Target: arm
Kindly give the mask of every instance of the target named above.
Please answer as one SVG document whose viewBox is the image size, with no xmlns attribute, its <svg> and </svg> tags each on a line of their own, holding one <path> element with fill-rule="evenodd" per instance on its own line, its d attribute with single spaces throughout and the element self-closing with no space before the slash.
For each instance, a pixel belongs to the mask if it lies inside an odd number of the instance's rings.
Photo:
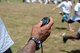
<svg viewBox="0 0 80 53">
<path fill-rule="evenodd" d="M 32 37 L 39 39 L 42 43 L 43 42 L 48 38 L 50 34 L 50 30 L 53 24 L 53 20 L 50 16 L 50 22 L 48 24 L 41 27 L 42 23 L 43 22 L 38 23 L 37 25 L 33 26 L 31 34 L 31 38 Z M 22 49 L 17 53 L 35 53 L 37 44 L 32 40 L 28 40 L 30 41 L 22 48 L 24 49 Z"/>
<path fill-rule="evenodd" d="M 52 9 L 53 11 L 57 9 L 62 7 L 63 3 L 64 2 L 61 3 L 57 6 Z"/>
<path fill-rule="evenodd" d="M 36 45 L 34 41 L 30 40 L 24 47 L 21 51 L 17 52 L 20 53 L 35 53 Z"/>
<path fill-rule="evenodd" d="M 75 13 L 79 18 L 80 16 L 80 15 L 76 10 Z"/>
<path fill-rule="evenodd" d="M 80 13 L 78 13 L 79 7 L 78 8 L 79 4 L 77 3 L 74 8 L 75 13 L 74 11 L 74 13 L 79 17 L 80 17 Z"/>
</svg>

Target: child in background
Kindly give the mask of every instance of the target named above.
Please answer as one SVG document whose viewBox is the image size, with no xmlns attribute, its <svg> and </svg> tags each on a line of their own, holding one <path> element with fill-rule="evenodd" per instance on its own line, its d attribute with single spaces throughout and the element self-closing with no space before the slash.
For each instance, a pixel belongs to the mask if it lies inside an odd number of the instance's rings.
<svg viewBox="0 0 80 53">
<path fill-rule="evenodd" d="M 67 0 L 64 0 L 64 1 L 60 3 L 57 7 L 53 8 L 54 11 L 56 8 L 61 8 L 63 12 L 62 15 L 63 15 L 62 18 L 62 22 L 65 22 L 63 21 L 67 22 L 69 18 L 69 15 L 71 11 L 72 5 L 71 1 Z M 72 31 L 73 31 L 69 26 L 71 25 L 69 24 L 68 23 L 69 30 Z M 61 14 L 61 13 L 60 12 L 60 14 Z"/>
<path fill-rule="evenodd" d="M 79 1 L 75 6 L 74 9 L 74 13 L 71 19 L 68 20 L 69 25 L 70 23 L 70 28 L 72 28 L 71 25 L 71 23 L 77 22 L 80 23 L 80 0 Z M 79 40 L 80 38 L 80 26 L 77 34 L 78 35 L 73 36 L 69 36 L 63 35 L 63 41 L 65 42 L 69 39 L 74 39 Z"/>
<path fill-rule="evenodd" d="M 74 9 L 74 13 L 72 17 L 72 18 L 69 19 L 68 22 L 70 25 L 69 27 L 72 29 L 71 24 L 75 22 L 76 22 L 80 23 L 80 0 L 79 1 L 75 6 Z"/>
</svg>

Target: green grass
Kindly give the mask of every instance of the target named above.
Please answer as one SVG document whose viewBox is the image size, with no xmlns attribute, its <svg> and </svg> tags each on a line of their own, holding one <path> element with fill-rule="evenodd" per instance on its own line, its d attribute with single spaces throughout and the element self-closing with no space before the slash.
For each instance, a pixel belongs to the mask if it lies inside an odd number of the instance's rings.
<svg viewBox="0 0 80 53">
<path fill-rule="evenodd" d="M 23 47 L 28 40 L 31 34 L 30 35 L 32 27 L 32 26 L 38 23 L 42 18 L 42 17 L 46 16 L 50 16 L 53 17 L 54 21 L 54 24 L 51 31 L 52 32 L 50 37 L 43 43 L 44 49 L 44 53 L 74 53 L 72 52 L 77 51 L 79 53 L 78 51 L 80 48 L 80 41 L 73 41 L 69 40 L 65 45 L 62 41 L 62 39 L 61 34 L 65 32 L 65 33 L 70 34 L 74 34 L 76 33 L 78 28 L 80 25 L 79 23 L 74 23 L 73 26 L 76 32 L 75 33 L 71 32 L 66 29 L 64 30 L 58 29 L 56 28 L 61 28 L 65 27 L 63 28 L 68 28 L 66 23 L 61 23 L 61 16 L 58 14 L 59 10 L 52 11 L 52 9 L 55 5 L 52 4 L 46 5 L 36 3 L 38 4 L 31 4 L 15 3 L 9 3 L 3 2 L 1 3 L 0 4 L 0 15 L 2 18 L 5 24 L 10 35 L 15 43 L 12 47 L 12 49 L 13 53 L 15 53 Z M 40 50 L 36 52 L 36 53 L 40 53 Z M 71 17 L 73 13 L 72 13 L 70 15 Z M 71 11 L 73 12 L 73 10 Z"/>
</svg>

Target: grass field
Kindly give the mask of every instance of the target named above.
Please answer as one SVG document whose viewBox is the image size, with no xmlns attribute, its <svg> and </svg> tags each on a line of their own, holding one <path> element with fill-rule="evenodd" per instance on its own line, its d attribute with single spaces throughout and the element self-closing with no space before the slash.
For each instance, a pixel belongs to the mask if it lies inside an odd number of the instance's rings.
<svg viewBox="0 0 80 53">
<path fill-rule="evenodd" d="M 73 26 L 74 30 L 75 28 L 75 32 L 71 32 L 69 31 L 66 23 L 61 23 L 61 16 L 58 14 L 59 10 L 60 9 L 53 11 L 52 12 L 52 8 L 56 6 L 52 4 L 46 5 L 36 3 L 38 4 L 31 4 L 15 3 L 9 3 L 3 2 L 1 3 L 0 4 L 0 15 L 2 18 L 5 24 L 10 35 L 15 43 L 12 47 L 12 49 L 13 53 L 15 53 L 23 47 L 28 40 L 30 35 L 32 34 L 30 34 L 32 26 L 39 22 L 42 18 L 42 17 L 49 16 L 53 17 L 54 21 L 54 24 L 51 31 L 52 32 L 50 37 L 43 43 L 44 51 L 44 53 L 80 53 L 80 41 L 73 41 L 69 40 L 65 45 L 62 41 L 62 37 L 61 34 L 65 32 L 65 33 L 70 34 L 76 34 L 77 31 L 79 26 L 80 26 L 80 24 L 78 23 L 74 23 Z M 72 12 L 70 15 L 71 17 L 73 13 L 73 9 Z M 40 53 L 40 50 L 36 52 L 36 53 Z"/>
</svg>

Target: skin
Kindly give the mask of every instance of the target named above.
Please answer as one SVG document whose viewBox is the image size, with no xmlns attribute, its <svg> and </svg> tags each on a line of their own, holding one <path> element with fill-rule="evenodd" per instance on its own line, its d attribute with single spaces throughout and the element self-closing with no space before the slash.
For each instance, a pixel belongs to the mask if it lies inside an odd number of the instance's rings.
<svg viewBox="0 0 80 53">
<path fill-rule="evenodd" d="M 73 32 L 74 32 L 74 31 L 71 26 L 71 24 L 68 24 L 67 21 L 66 22 L 68 25 L 69 30 Z M 54 11 L 55 10 L 59 8 L 60 7 L 54 7 L 52 10 Z M 69 0 L 66 0 L 67 3 Z M 69 9 L 72 9 L 72 5 L 71 8 Z"/>
<path fill-rule="evenodd" d="M 78 33 L 75 35 L 66 36 L 69 38 L 67 39 L 76 40 L 80 40 L 80 37 L 78 37 L 80 34 L 80 33 Z"/>
<path fill-rule="evenodd" d="M 48 24 L 41 27 L 42 23 L 43 22 L 40 22 L 34 26 L 33 26 L 31 34 L 31 37 L 36 37 L 37 38 L 42 42 L 43 42 L 49 37 L 51 28 L 53 24 L 53 20 L 51 16 L 50 18 L 50 22 Z M 17 52 L 18 53 L 35 53 L 36 49 L 36 43 L 32 40 L 31 40 L 23 47 L 24 48 Z"/>
<path fill-rule="evenodd" d="M 75 11 L 75 14 L 80 17 L 80 13 L 79 15 L 77 11 Z"/>
<path fill-rule="evenodd" d="M 54 11 L 55 10 L 59 8 L 60 7 L 54 7 L 52 10 Z M 67 3 L 69 0 L 66 0 Z M 72 6 L 71 7 L 72 9 Z"/>
<path fill-rule="evenodd" d="M 71 24 L 69 24 L 69 29 L 74 32 L 73 27 L 72 29 Z M 77 11 L 75 11 L 75 14 L 80 17 L 80 13 L 79 15 Z M 80 0 L 78 1 L 80 4 Z M 80 27 L 79 26 L 79 28 L 80 28 Z"/>
</svg>

